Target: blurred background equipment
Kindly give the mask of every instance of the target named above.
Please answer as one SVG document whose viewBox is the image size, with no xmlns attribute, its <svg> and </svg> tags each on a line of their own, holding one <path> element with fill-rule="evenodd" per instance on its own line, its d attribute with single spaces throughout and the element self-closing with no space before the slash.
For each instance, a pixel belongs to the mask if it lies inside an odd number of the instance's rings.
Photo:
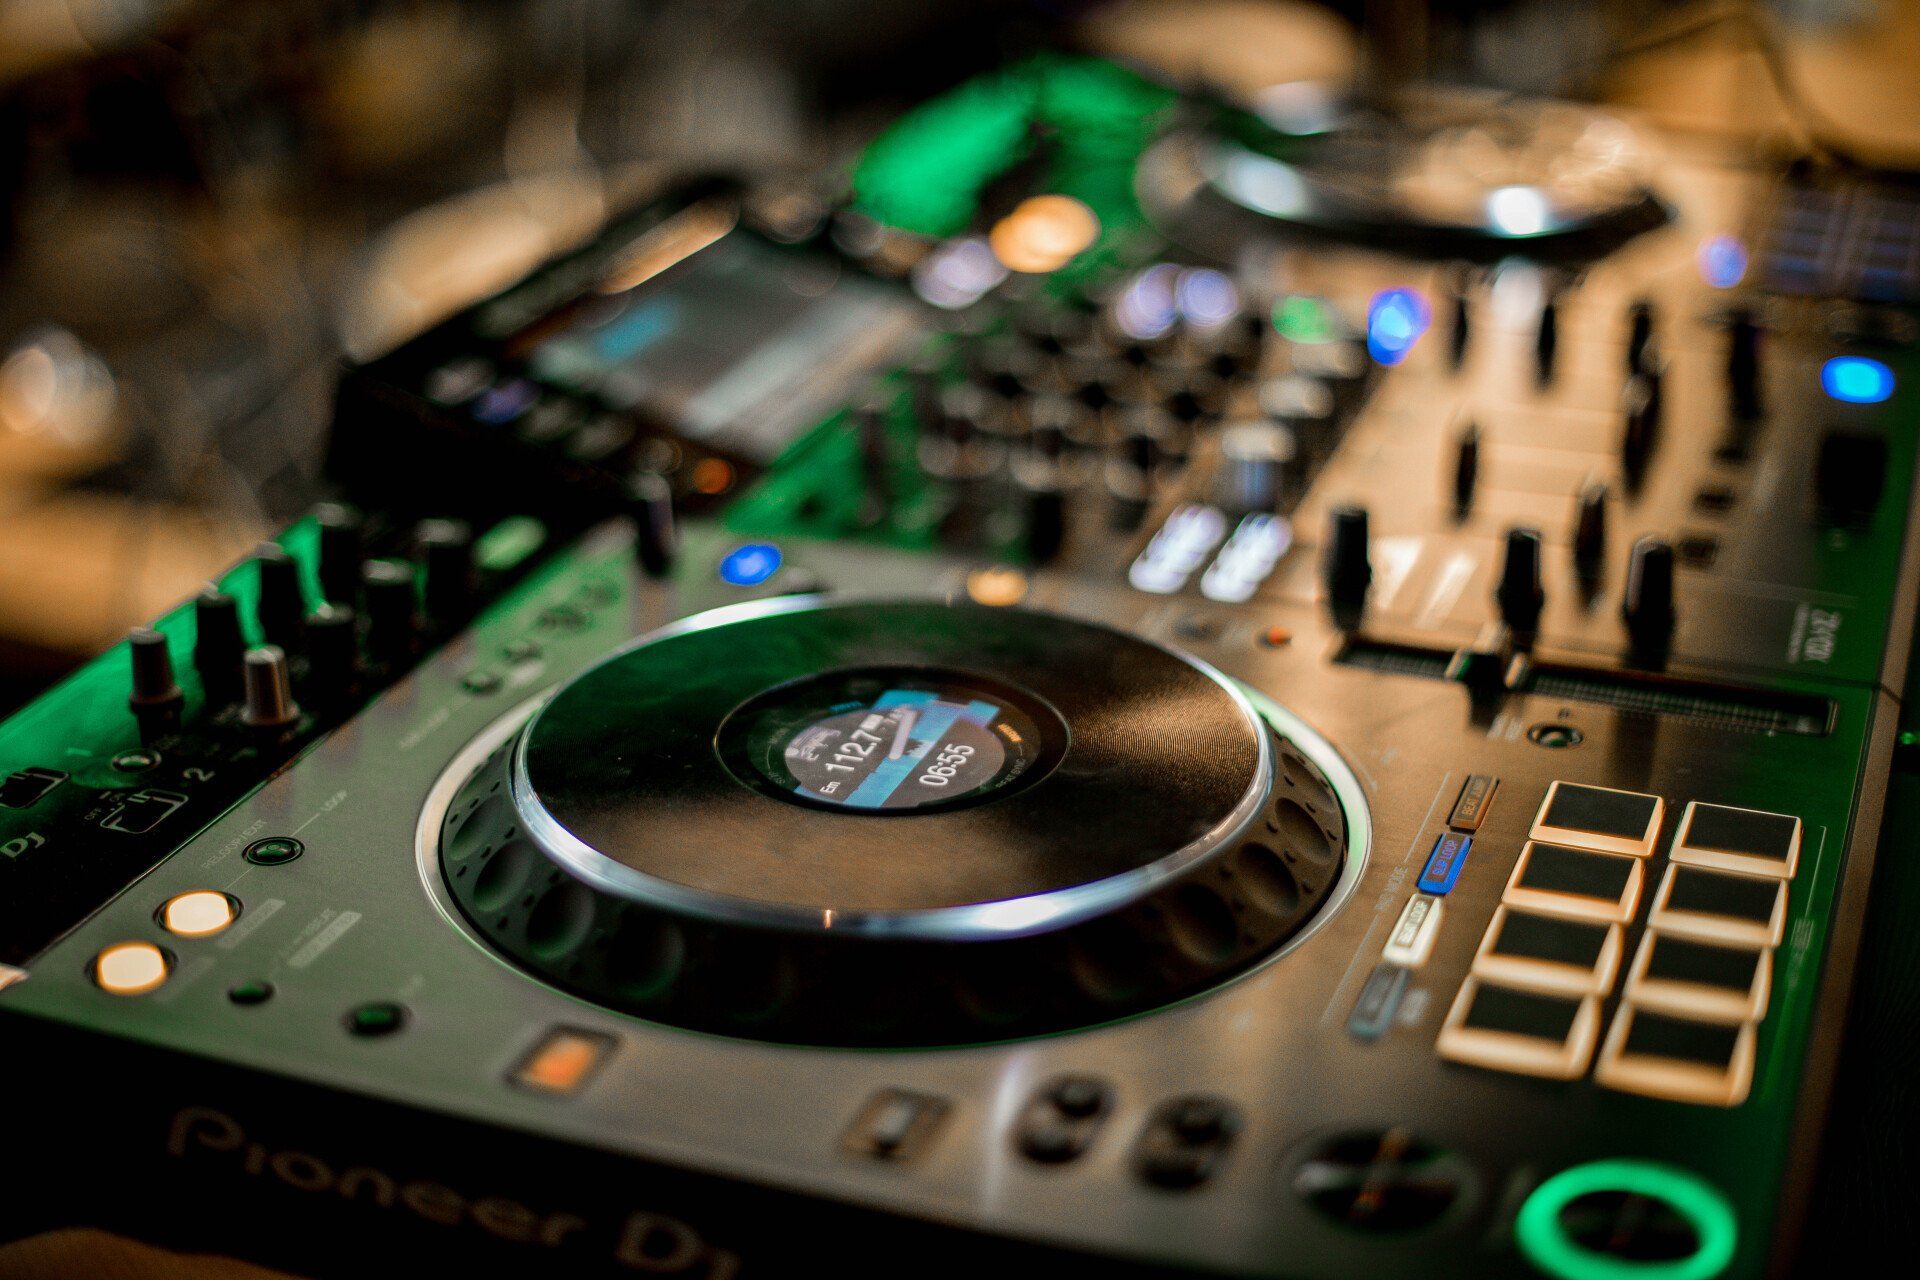
<svg viewBox="0 0 1920 1280">
<path fill-rule="evenodd" d="M 385 348 L 591 234 L 606 217 L 675 172 L 725 169 L 808 175 L 844 156 L 856 138 L 909 99 L 983 64 L 1051 16 L 1015 4 L 627 3 L 623 0 L 135 0 L 6 0 L 0 4 L 0 510 L 7 553 L 0 569 L 1 699 L 16 701 L 234 559 L 317 494 L 337 362 Z"/>
</svg>

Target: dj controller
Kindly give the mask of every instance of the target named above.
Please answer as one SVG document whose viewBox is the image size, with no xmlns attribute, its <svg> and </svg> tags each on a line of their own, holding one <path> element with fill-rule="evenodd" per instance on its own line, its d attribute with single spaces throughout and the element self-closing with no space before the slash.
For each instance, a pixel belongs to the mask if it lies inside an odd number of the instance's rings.
<svg viewBox="0 0 1920 1280">
<path fill-rule="evenodd" d="M 632 212 L 584 247 L 341 380 L 331 468 L 339 499 L 0 726 L 0 979 L 18 1220 L 83 1220 L 322 1276 L 403 1267 L 687 1276 L 972 1273 L 993 1264 L 1079 1273 L 1699 1278 L 1790 1270 L 1806 1213 L 1885 812 L 1915 617 L 1913 221 L 1837 219 L 1831 192 L 1603 120 L 1553 118 L 1564 189 L 1496 185 L 1482 220 L 1371 222 L 1229 105 L 1178 96 L 1112 64 L 1060 55 L 961 86 L 876 138 L 833 200 L 797 188 L 692 182 Z M 1652 183 L 1619 185 L 1620 155 L 1639 147 Z"/>
</svg>

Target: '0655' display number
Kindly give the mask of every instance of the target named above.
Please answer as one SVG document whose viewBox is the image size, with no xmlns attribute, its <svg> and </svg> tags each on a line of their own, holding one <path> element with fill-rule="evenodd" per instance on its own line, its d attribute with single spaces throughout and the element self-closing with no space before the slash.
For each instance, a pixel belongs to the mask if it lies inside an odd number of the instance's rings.
<svg viewBox="0 0 1920 1280">
<path fill-rule="evenodd" d="M 957 743 L 946 743 L 932 758 L 932 762 L 918 780 L 921 785 L 943 787 L 949 784 L 958 771 L 959 767 L 967 762 L 974 753 L 973 747 Z"/>
</svg>

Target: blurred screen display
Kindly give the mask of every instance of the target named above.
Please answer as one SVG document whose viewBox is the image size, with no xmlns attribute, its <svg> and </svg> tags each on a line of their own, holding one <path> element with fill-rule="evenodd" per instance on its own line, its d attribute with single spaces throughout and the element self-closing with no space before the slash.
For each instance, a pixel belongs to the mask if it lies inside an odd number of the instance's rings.
<svg viewBox="0 0 1920 1280">
<path fill-rule="evenodd" d="M 536 379 L 647 413 L 690 439 L 758 461 L 770 461 L 786 444 L 843 404 L 854 387 L 921 331 L 918 310 L 905 293 L 881 282 L 848 274 L 827 257 L 779 247 L 736 229 L 626 287 L 623 273 L 648 265 L 642 253 L 619 265 L 580 301 L 530 328 L 513 341 Z"/>
</svg>

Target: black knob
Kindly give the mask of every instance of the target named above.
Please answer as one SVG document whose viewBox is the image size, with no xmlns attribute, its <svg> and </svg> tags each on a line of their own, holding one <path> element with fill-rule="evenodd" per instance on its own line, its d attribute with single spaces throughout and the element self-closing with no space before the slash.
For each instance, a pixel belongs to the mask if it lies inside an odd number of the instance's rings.
<svg viewBox="0 0 1920 1280">
<path fill-rule="evenodd" d="M 1507 531 L 1501 574 L 1495 589 L 1494 597 L 1502 619 L 1517 641 L 1524 643 L 1536 635 L 1544 600 L 1542 581 L 1542 539 L 1538 530 L 1517 526 Z"/>
<path fill-rule="evenodd" d="M 1881 503 L 1889 461 L 1887 440 L 1881 435 L 1862 431 L 1831 429 L 1821 439 L 1815 467 L 1815 487 L 1817 514 L 1827 522 L 1839 525 L 1856 525 L 1866 523 Z"/>
<path fill-rule="evenodd" d="M 944 356 L 935 350 L 920 353 L 907 367 L 907 376 L 911 403 L 916 423 L 920 430 L 925 432 L 937 429 L 940 418 L 939 398 L 944 382 L 947 364 Z"/>
<path fill-rule="evenodd" d="M 1545 386 L 1553 380 L 1557 362 L 1559 301 L 1556 295 L 1550 294 L 1543 303 L 1539 314 L 1534 347 L 1536 380 L 1540 385 Z"/>
<path fill-rule="evenodd" d="M 281 730 L 291 725 L 299 718 L 299 708 L 292 696 L 290 672 L 285 652 L 276 646 L 268 645 L 247 651 L 243 666 L 244 702 L 243 720 L 250 727 L 267 730 Z"/>
<path fill-rule="evenodd" d="M 1062 396 L 1044 395 L 1033 400 L 1028 407 L 1029 426 L 1028 446 L 1034 456 L 1056 463 L 1065 456 L 1073 442 L 1084 433 L 1083 410 L 1074 402 Z"/>
<path fill-rule="evenodd" d="M 1464 366 L 1471 339 L 1471 304 L 1467 289 L 1463 285 L 1455 288 L 1451 296 L 1451 323 L 1449 333 L 1449 363 L 1456 372 Z"/>
<path fill-rule="evenodd" d="M 994 395 L 1004 400 L 1019 400 L 1037 386 L 1042 376 L 1043 368 L 1041 357 L 1029 346 L 1011 337 L 999 337 L 982 342 L 974 349 L 969 364 L 971 373 L 976 382 Z"/>
<path fill-rule="evenodd" d="M 650 578 L 661 579 L 671 572 L 677 552 L 678 538 L 671 486 L 664 476 L 647 471 L 635 477 L 628 489 L 628 514 L 633 528 L 635 556 L 644 574 Z"/>
<path fill-rule="evenodd" d="M 355 685 L 358 663 L 357 614 L 347 605 L 325 603 L 309 617 L 307 627 L 308 697 L 318 705 L 336 706 L 351 694 Z"/>
<path fill-rule="evenodd" d="M 1477 424 L 1469 423 L 1461 432 L 1456 442 L 1452 484 L 1453 509 L 1457 517 L 1463 517 L 1471 509 L 1480 470 L 1481 432 Z"/>
<path fill-rule="evenodd" d="M 938 396 L 939 414 L 935 432 L 922 435 L 919 455 L 922 468 L 937 478 L 964 481 L 978 478 L 993 469 L 994 454 L 990 445 L 981 439 L 984 423 L 992 411 L 989 397 L 978 387 L 968 383 L 944 387 Z"/>
<path fill-rule="evenodd" d="M 368 648 L 377 661 L 389 663 L 401 660 L 410 652 L 414 640 L 416 605 L 414 570 L 411 565 L 402 561 L 381 559 L 366 562 L 362 571 L 362 597 L 368 621 Z"/>
<path fill-rule="evenodd" d="M 1623 471 L 1631 484 L 1637 485 L 1643 477 L 1659 439 L 1663 417 L 1663 374 L 1656 364 L 1629 377 L 1622 391 L 1622 421 L 1621 456 Z"/>
<path fill-rule="evenodd" d="M 1298 446 L 1290 429 L 1270 421 L 1241 422 L 1225 428 L 1220 436 L 1221 464 L 1216 480 L 1220 504 L 1233 512 L 1243 514 L 1275 512 L 1288 491 Z"/>
<path fill-rule="evenodd" d="M 261 544 L 255 558 L 259 579 L 259 591 L 256 616 L 265 641 L 286 650 L 297 648 L 302 641 L 307 607 L 298 564 L 285 550 L 275 543 Z"/>
<path fill-rule="evenodd" d="M 1239 322 L 1242 318 L 1238 316 L 1190 334 L 1200 370 L 1213 377 L 1226 381 L 1236 380 L 1257 369 L 1261 358 L 1264 325 L 1252 326 Z"/>
<path fill-rule="evenodd" d="M 1635 657 L 1643 662 L 1664 657 L 1675 623 L 1674 590 L 1674 551 L 1665 540 L 1650 536 L 1639 539 L 1633 546 L 1625 583 L 1622 611 Z"/>
<path fill-rule="evenodd" d="M 1047 564 L 1056 559 L 1064 544 L 1066 527 L 1065 492 L 1056 466 L 1043 465 L 1022 468 L 1019 481 L 1022 504 L 1023 538 L 1028 557 L 1036 564 Z"/>
<path fill-rule="evenodd" d="M 464 618 L 471 607 L 477 586 L 472 531 L 465 521 L 450 519 L 430 519 L 421 522 L 414 531 L 424 571 L 423 605 L 428 618 L 438 625 Z"/>
<path fill-rule="evenodd" d="M 1227 385 L 1213 373 L 1192 374 L 1166 393 L 1162 400 L 1162 406 L 1169 417 L 1181 423 L 1192 424 L 1218 415 L 1224 407 L 1227 399 Z"/>
<path fill-rule="evenodd" d="M 1371 581 L 1369 546 L 1369 519 L 1367 509 L 1356 505 L 1336 507 L 1330 514 L 1328 539 L 1323 555 L 1322 578 L 1335 619 L 1343 626 L 1352 628 L 1364 608 Z"/>
<path fill-rule="evenodd" d="M 941 437 L 955 448 L 964 451 L 974 446 L 991 411 L 991 405 L 978 387 L 961 384 L 942 388 L 939 397 L 939 432 Z"/>
<path fill-rule="evenodd" d="M 1590 584 L 1598 580 L 1604 567 L 1607 545 L 1606 529 L 1608 498 L 1607 485 L 1597 481 L 1590 481 L 1581 488 L 1576 500 L 1576 509 L 1571 541 L 1576 574 L 1582 582 Z"/>
<path fill-rule="evenodd" d="M 1750 421 L 1761 416 L 1763 409 L 1760 381 L 1760 353 L 1761 331 L 1751 311 L 1743 308 L 1734 311 L 1728 318 L 1728 340 L 1727 375 L 1730 413 L 1737 421 Z"/>
<path fill-rule="evenodd" d="M 855 433 L 863 492 L 860 521 L 864 527 L 883 525 L 890 516 L 893 506 L 893 485 L 891 469 L 891 444 L 888 433 L 888 422 L 892 404 L 892 394 L 877 390 L 852 407 L 850 417 Z"/>
<path fill-rule="evenodd" d="M 340 503 L 325 503 L 316 508 L 315 517 L 318 528 L 318 579 L 322 594 L 326 601 L 349 603 L 356 598 L 363 555 L 364 521 L 357 511 Z"/>
<path fill-rule="evenodd" d="M 1132 371 L 1123 363 L 1106 356 L 1087 354 L 1063 362 L 1058 381 L 1063 392 L 1095 417 L 1120 402 L 1131 379 Z"/>
<path fill-rule="evenodd" d="M 224 705 L 235 700 L 240 694 L 242 656 L 246 647 L 237 602 L 232 596 L 209 585 L 195 600 L 196 634 L 194 652 L 194 664 L 210 707 Z"/>
<path fill-rule="evenodd" d="M 1127 411 L 1121 422 L 1118 443 L 1118 456 L 1123 466 L 1148 478 L 1164 463 L 1181 452 L 1176 444 L 1181 435 L 1176 424 L 1158 410 L 1145 406 L 1138 406 Z"/>
<path fill-rule="evenodd" d="M 131 669 L 131 691 L 128 704 L 143 721 L 172 719 L 178 715 L 185 696 L 177 683 L 167 637 L 161 631 L 140 626 L 132 631 L 129 638 Z"/>
<path fill-rule="evenodd" d="M 1631 305 L 1628 314 L 1629 331 L 1626 352 L 1626 371 L 1630 374 L 1641 372 L 1646 366 L 1653 334 L 1654 313 L 1652 303 L 1642 298 Z"/>
</svg>

